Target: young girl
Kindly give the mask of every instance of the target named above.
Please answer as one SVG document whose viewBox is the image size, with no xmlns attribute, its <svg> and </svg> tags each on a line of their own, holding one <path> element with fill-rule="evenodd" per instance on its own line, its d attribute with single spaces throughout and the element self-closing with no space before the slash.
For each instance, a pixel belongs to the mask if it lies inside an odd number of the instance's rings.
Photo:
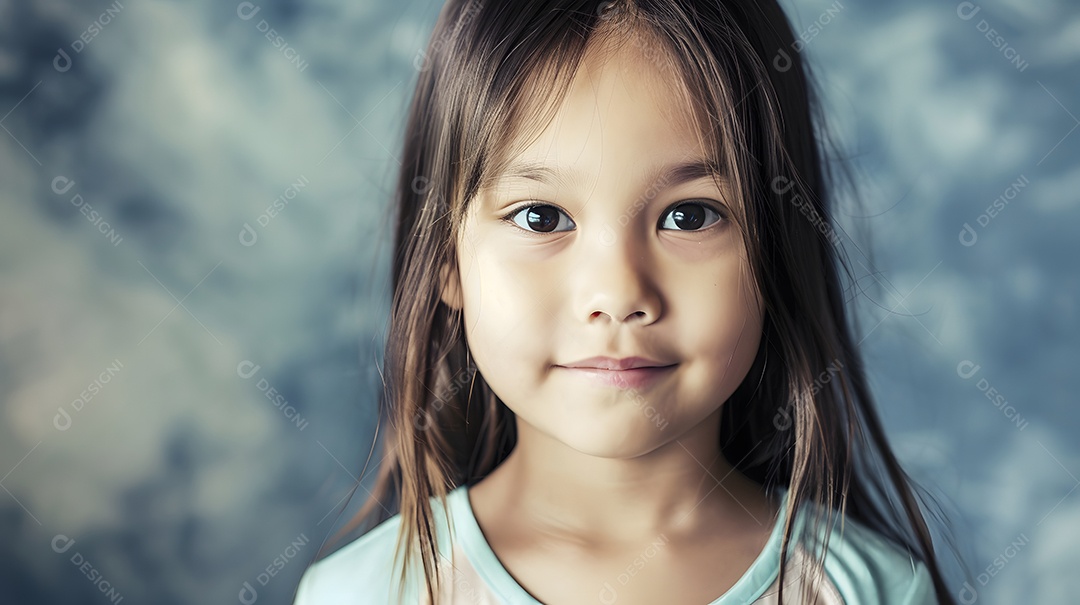
<svg viewBox="0 0 1080 605">
<path fill-rule="evenodd" d="M 393 306 L 385 358 L 385 445 L 375 490 L 346 533 L 362 524 L 373 529 L 305 571 L 295 603 L 544 603 L 549 604 L 952 603 L 917 497 L 891 450 L 873 405 L 845 311 L 835 228 L 829 220 L 827 186 L 806 71 L 785 16 L 775 2 L 715 0 L 535 1 L 450 0 L 439 19 L 423 62 L 408 121 L 396 206 Z"/>
</svg>

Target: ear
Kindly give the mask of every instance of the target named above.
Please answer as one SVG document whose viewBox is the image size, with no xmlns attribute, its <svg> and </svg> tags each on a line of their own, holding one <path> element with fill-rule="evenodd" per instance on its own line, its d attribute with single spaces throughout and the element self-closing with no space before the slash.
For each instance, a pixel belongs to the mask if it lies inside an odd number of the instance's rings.
<svg viewBox="0 0 1080 605">
<path fill-rule="evenodd" d="M 443 303 L 455 310 L 460 310 L 463 305 L 460 280 L 457 271 L 451 268 L 450 264 L 446 263 L 440 269 L 441 299 Z"/>
</svg>

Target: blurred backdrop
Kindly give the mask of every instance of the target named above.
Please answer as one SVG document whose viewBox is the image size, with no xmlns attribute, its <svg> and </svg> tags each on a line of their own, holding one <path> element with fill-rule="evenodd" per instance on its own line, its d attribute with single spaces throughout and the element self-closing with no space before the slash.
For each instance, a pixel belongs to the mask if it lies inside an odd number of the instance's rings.
<svg viewBox="0 0 1080 605">
<path fill-rule="evenodd" d="M 440 1 L 0 0 L 0 533 L 0 593 L 5 603 L 289 603 L 300 575 L 318 547 L 355 507 L 338 516 L 367 456 L 375 417 L 376 367 L 389 303 L 387 213 L 407 104 Z M 1080 459 L 1077 361 L 1080 152 L 1080 8 L 1067 0 L 908 1 L 809 0 L 786 3 L 800 36 L 798 47 L 818 70 L 832 126 L 858 176 L 860 207 L 839 216 L 862 291 L 855 299 L 873 387 L 900 458 L 945 506 L 975 581 L 953 587 L 966 603 L 1067 603 L 1080 593 Z"/>
</svg>

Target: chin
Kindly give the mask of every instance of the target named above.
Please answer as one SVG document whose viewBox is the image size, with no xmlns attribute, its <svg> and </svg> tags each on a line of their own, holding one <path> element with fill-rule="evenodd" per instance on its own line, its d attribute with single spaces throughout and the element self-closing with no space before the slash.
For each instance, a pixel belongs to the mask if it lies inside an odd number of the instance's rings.
<svg viewBox="0 0 1080 605">
<path fill-rule="evenodd" d="M 617 427 L 609 425 L 600 427 L 581 422 L 573 432 L 562 430 L 551 436 L 569 447 L 583 454 L 600 458 L 617 459 L 630 459 L 649 453 L 667 442 L 667 430 L 661 431 L 642 417 L 635 425 L 628 424 Z"/>
</svg>

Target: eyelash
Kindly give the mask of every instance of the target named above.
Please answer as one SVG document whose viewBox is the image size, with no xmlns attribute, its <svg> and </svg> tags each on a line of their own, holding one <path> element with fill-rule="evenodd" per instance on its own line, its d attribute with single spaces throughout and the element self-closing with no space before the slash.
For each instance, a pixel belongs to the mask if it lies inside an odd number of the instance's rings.
<svg viewBox="0 0 1080 605">
<path fill-rule="evenodd" d="M 729 220 L 729 215 L 726 208 L 721 205 L 704 200 L 692 199 L 677 202 L 671 206 L 661 215 L 661 219 L 680 206 L 693 204 L 698 205 L 716 212 L 720 216 L 718 220 L 701 229 L 693 230 L 665 229 L 669 231 L 682 231 L 688 233 L 697 233 L 707 230 L 719 222 Z M 501 220 L 526 233 L 533 236 L 543 236 L 566 231 L 539 232 L 526 229 L 514 222 L 513 218 L 523 211 L 531 208 L 548 207 L 555 209 L 562 214 L 566 214 L 564 210 L 552 204 L 546 203 L 530 203 L 515 207 L 502 216 Z"/>
</svg>

